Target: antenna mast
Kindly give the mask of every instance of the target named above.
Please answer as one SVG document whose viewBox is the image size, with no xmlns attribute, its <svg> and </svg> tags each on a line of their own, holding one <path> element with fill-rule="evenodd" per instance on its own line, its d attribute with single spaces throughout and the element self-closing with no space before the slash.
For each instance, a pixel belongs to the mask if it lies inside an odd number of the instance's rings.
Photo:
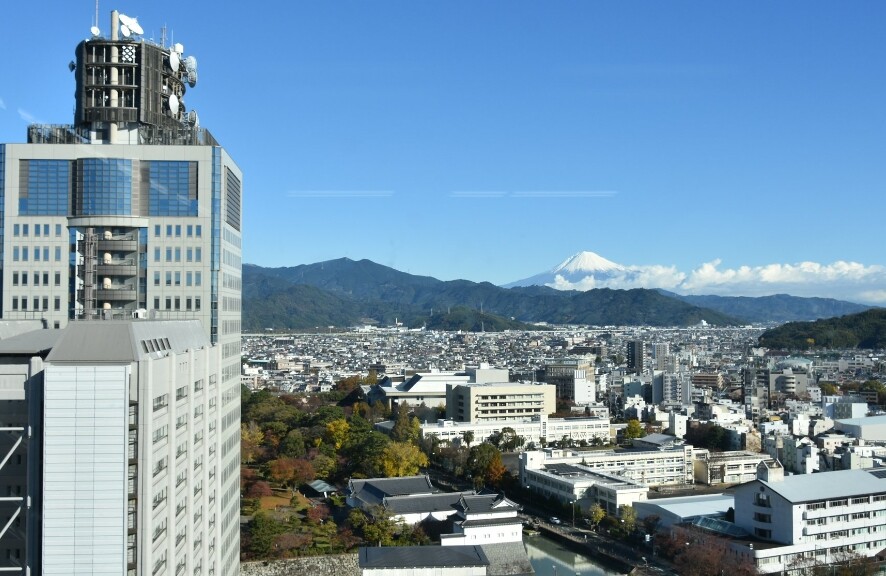
<svg viewBox="0 0 886 576">
<path fill-rule="evenodd" d="M 93 25 L 97 27 L 98 27 L 99 11 L 99 0 L 95 0 L 95 13 Z"/>
</svg>

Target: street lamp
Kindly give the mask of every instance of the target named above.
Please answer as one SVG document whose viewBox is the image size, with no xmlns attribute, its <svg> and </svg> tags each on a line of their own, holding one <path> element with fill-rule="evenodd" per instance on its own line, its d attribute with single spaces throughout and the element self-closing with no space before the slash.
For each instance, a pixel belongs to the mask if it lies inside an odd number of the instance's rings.
<svg viewBox="0 0 886 576">
<path fill-rule="evenodd" d="M 574 501 L 570 501 L 571 506 L 572 510 L 572 524 L 573 530 L 575 527 L 575 505 L 576 501 L 572 500 Z"/>
</svg>

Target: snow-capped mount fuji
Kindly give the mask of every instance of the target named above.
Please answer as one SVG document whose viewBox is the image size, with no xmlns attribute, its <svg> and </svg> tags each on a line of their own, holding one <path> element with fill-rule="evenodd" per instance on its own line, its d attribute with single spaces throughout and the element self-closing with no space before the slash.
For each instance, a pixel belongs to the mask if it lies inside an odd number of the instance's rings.
<svg viewBox="0 0 886 576">
<path fill-rule="evenodd" d="M 545 286 L 556 288 L 564 284 L 575 285 L 585 285 L 590 287 L 615 277 L 624 277 L 631 274 L 631 269 L 626 266 L 613 262 L 591 251 L 582 251 L 572 256 L 557 266 L 546 272 L 507 284 L 503 285 L 504 288 L 535 286 Z"/>
</svg>

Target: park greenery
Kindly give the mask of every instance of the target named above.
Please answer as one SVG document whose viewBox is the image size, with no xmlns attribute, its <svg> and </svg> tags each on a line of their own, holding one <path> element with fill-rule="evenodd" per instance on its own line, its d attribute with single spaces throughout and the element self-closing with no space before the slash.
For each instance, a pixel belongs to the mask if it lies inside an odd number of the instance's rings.
<svg viewBox="0 0 886 576">
<path fill-rule="evenodd" d="M 350 391 L 366 380 L 352 378 L 339 382 L 334 392 L 315 395 L 280 395 L 267 391 L 250 392 L 244 388 L 242 395 L 241 456 L 242 514 L 252 518 L 242 535 L 243 559 L 281 558 L 343 552 L 363 544 L 427 544 L 429 526 L 408 527 L 392 519 L 382 508 L 367 511 L 349 510 L 338 493 L 325 500 L 317 494 L 310 498 L 310 483 L 317 479 L 341 488 L 352 478 L 397 477 L 427 473 L 430 467 L 456 485 L 505 490 L 515 482 L 501 461 L 501 450 L 514 450 L 523 445 L 523 439 L 507 426 L 491 439 L 475 438 L 470 433 L 456 442 L 441 441 L 433 436 L 422 441 L 419 422 L 441 416 L 442 407 L 402 405 L 392 413 L 383 405 L 344 401 Z M 375 423 L 393 420 L 389 435 L 375 429 Z"/>
</svg>

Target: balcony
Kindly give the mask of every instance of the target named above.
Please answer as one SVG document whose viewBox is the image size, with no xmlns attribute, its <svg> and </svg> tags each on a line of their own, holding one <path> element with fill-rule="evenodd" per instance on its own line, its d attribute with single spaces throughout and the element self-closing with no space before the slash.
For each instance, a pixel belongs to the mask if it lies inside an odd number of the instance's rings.
<svg viewBox="0 0 886 576">
<path fill-rule="evenodd" d="M 132 260 L 122 260 L 117 262 L 101 263 L 97 265 L 96 270 L 98 275 L 111 276 L 136 276 L 138 268 Z"/>
<path fill-rule="evenodd" d="M 114 252 L 136 252 L 138 245 L 137 240 L 129 234 L 116 237 L 110 238 L 100 238 L 97 242 L 97 247 L 99 251 Z"/>
<path fill-rule="evenodd" d="M 136 290 L 129 287 L 122 286 L 118 288 L 113 286 L 109 288 L 101 288 L 96 291 L 96 298 L 100 301 L 134 301 L 136 298 Z"/>
</svg>

